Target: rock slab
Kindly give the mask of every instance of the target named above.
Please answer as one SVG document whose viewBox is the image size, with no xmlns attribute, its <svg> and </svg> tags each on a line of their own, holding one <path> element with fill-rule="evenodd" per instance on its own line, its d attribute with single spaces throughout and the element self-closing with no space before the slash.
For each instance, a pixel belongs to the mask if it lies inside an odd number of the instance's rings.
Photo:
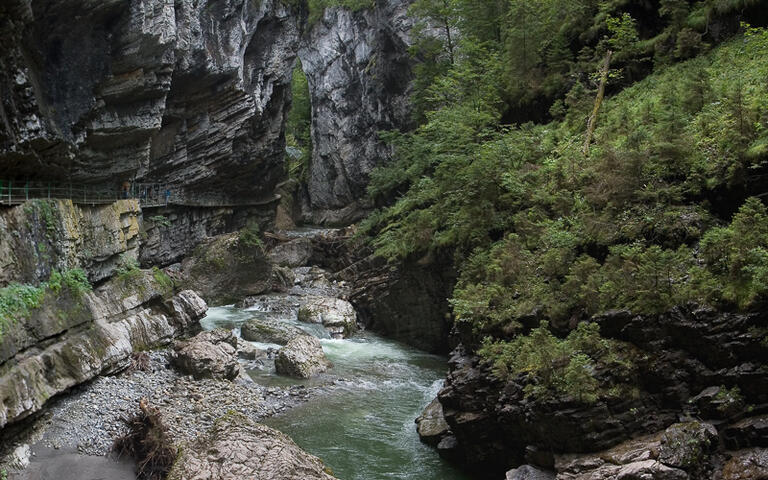
<svg viewBox="0 0 768 480">
<path fill-rule="evenodd" d="M 284 347 L 279 351 L 275 361 L 275 365 L 277 373 L 293 377 L 305 379 L 326 371 L 330 367 L 330 363 L 326 358 L 323 352 L 321 344 L 317 338 L 307 335 L 303 335 L 293 339 Z"/>
<path fill-rule="evenodd" d="M 328 473 L 321 460 L 305 452 L 283 433 L 263 425 L 258 424 L 241 414 L 232 413 L 216 421 L 211 430 L 201 436 L 189 446 L 183 449 L 168 476 L 168 480 L 235 480 L 248 479 L 271 480 L 301 480 L 306 479 L 329 480 L 336 478 Z"/>
</svg>

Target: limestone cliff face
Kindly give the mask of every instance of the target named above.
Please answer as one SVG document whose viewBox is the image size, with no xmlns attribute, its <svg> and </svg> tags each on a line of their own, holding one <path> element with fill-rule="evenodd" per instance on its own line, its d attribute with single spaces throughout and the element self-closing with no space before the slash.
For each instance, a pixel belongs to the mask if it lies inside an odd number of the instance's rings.
<svg viewBox="0 0 768 480">
<path fill-rule="evenodd" d="M 0 431 L 6 425 L 23 419 L 40 410 L 50 398 L 99 375 L 118 371 L 128 365 L 132 352 L 168 343 L 176 336 L 196 325 L 207 309 L 206 303 L 191 291 L 184 291 L 172 296 L 167 287 L 150 270 L 132 275 L 130 282 L 115 277 L 92 293 L 78 293 L 69 291 L 47 292 L 42 305 L 23 318 L 5 326 L 0 337 Z"/>
<path fill-rule="evenodd" d="M 392 151 L 377 138 L 377 131 L 406 128 L 410 119 L 411 62 L 408 52 L 409 36 L 412 20 L 406 15 L 410 0 L 379 0 L 374 8 L 354 12 L 341 8 L 328 8 L 320 20 L 310 28 L 302 41 L 299 56 L 309 84 L 312 107 L 312 134 L 313 150 L 308 187 L 312 221 L 330 223 L 348 223 L 360 218 L 365 209 L 364 197 L 371 170 L 388 159 Z"/>
<path fill-rule="evenodd" d="M 35 284 L 47 280 L 53 270 L 62 271 L 75 268 L 84 268 L 91 282 L 99 282 L 111 276 L 122 257 L 136 259 L 139 253 L 141 221 L 141 211 L 136 200 L 122 200 L 106 206 L 89 206 L 75 205 L 69 200 L 32 200 L 20 206 L 0 212 L 0 288 L 11 282 L 30 283 Z"/>
<path fill-rule="evenodd" d="M 127 179 L 173 183 L 180 192 L 217 201 L 263 197 L 270 194 L 283 173 L 283 117 L 288 96 L 286 89 L 297 50 L 302 20 L 277 0 L 255 2 L 248 0 L 204 1 L 178 0 L 7 0 L 0 5 L 0 101 L 0 177 L 35 178 L 92 183 L 114 183 Z"/>
</svg>

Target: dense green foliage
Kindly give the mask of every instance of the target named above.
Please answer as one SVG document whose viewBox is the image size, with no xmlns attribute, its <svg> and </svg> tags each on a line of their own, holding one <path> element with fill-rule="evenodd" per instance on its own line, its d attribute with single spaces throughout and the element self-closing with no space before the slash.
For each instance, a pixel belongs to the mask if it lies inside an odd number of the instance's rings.
<svg viewBox="0 0 768 480">
<path fill-rule="evenodd" d="M 630 386 L 615 386 L 611 391 L 601 391 L 599 383 L 593 375 L 598 362 L 606 368 L 628 372 L 632 367 L 617 353 L 623 349 L 622 343 L 601 338 L 597 324 L 582 323 L 564 339 L 557 338 L 549 331 L 547 322 L 542 322 L 538 328 L 532 329 L 529 335 L 520 335 L 510 342 L 492 341 L 488 338 L 479 351 L 481 355 L 492 358 L 494 373 L 502 379 L 513 373 L 523 373 L 530 377 L 524 390 L 526 395 L 543 396 L 550 392 L 566 394 L 585 402 L 593 402 L 600 396 L 619 396 L 629 394 Z"/>
<path fill-rule="evenodd" d="M 421 124 L 414 132 L 382 134 L 396 147 L 395 161 L 373 173 L 370 192 L 383 207 L 371 215 L 362 227 L 379 255 L 395 262 L 436 251 L 451 252 L 460 277 L 451 300 L 457 322 L 466 323 L 477 335 L 512 340 L 511 344 L 487 343 L 481 353 L 516 371 L 525 370 L 511 352 L 526 348 L 520 318 L 534 313 L 560 325 L 613 307 L 651 315 L 690 301 L 709 303 L 725 308 L 752 309 L 763 305 L 768 293 L 768 212 L 757 197 L 768 157 L 768 31 L 738 25 L 738 12 L 754 11 L 758 2 L 691 2 L 667 0 L 641 7 L 632 2 L 536 1 L 479 2 L 474 0 L 419 0 L 413 12 L 462 35 L 431 37 L 418 30 L 414 54 L 418 59 L 415 105 Z M 583 150 L 587 119 L 595 103 L 596 73 L 608 50 L 613 50 L 607 97 L 600 110 L 588 155 Z M 553 341 L 582 367 L 598 359 L 568 346 L 568 339 Z M 585 369 L 573 367 L 573 378 Z M 716 46 L 731 31 L 732 38 Z M 546 386 L 558 389 L 559 381 Z"/>
<path fill-rule="evenodd" d="M 80 269 L 74 269 L 61 272 L 53 271 L 48 281 L 36 286 L 25 284 L 13 283 L 6 287 L 0 289 L 0 337 L 2 337 L 3 330 L 18 320 L 29 314 L 32 310 L 40 307 L 46 295 L 58 295 L 64 289 L 78 297 L 87 292 L 91 291 L 91 286 L 84 271 Z"/>
<path fill-rule="evenodd" d="M 261 236 L 260 228 L 257 222 L 249 222 L 248 225 L 239 232 L 238 237 L 238 245 L 242 247 L 250 249 L 252 248 L 256 248 L 262 251 L 264 250 L 265 246 Z"/>
<path fill-rule="evenodd" d="M 291 177 L 305 181 L 312 152 L 311 127 L 311 109 L 310 96 L 307 78 L 302 69 L 301 62 L 297 59 L 293 72 L 291 85 L 292 99 L 291 108 L 287 116 L 286 125 L 286 144 L 288 152 L 287 157 L 288 170 Z"/>
</svg>

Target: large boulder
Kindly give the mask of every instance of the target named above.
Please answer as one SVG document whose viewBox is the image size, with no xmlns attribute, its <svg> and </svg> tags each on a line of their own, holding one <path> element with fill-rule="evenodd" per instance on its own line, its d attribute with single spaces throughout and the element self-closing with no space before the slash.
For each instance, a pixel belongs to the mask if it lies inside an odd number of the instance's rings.
<svg viewBox="0 0 768 480">
<path fill-rule="evenodd" d="M 548 471 L 529 465 L 523 465 L 511 470 L 506 473 L 505 480 L 555 480 L 555 473 Z"/>
<path fill-rule="evenodd" d="M 343 338 L 348 336 L 357 329 L 357 315 L 355 310 L 351 303 L 345 300 L 339 298 L 322 296 L 308 296 L 298 311 L 298 319 L 303 322 L 322 324 L 330 333 L 333 338 Z"/>
<path fill-rule="evenodd" d="M 421 440 L 426 443 L 432 445 L 437 445 L 446 435 L 450 434 L 450 429 L 444 418 L 442 406 L 437 398 L 434 398 L 415 421 L 417 425 L 417 431 Z"/>
<path fill-rule="evenodd" d="M 718 436 L 717 431 L 711 424 L 695 421 L 677 423 L 672 425 L 666 429 L 662 437 L 658 458 L 663 464 L 688 470 L 696 470 L 700 466 L 706 464 L 711 451 L 716 444 Z"/>
<path fill-rule="evenodd" d="M 306 265 L 312 255 L 312 241 L 308 238 L 297 238 L 286 242 L 280 243 L 270 250 L 267 255 L 270 262 L 277 265 L 292 268 Z"/>
<path fill-rule="evenodd" d="M 266 343 L 272 343 L 284 345 L 294 338 L 301 335 L 307 335 L 304 331 L 299 328 L 279 320 L 263 316 L 255 316 L 244 323 L 241 327 L 241 335 L 244 340 Z"/>
<path fill-rule="evenodd" d="M 256 479 L 263 480 L 308 479 L 330 480 L 335 478 L 328 473 L 321 460 L 305 452 L 283 433 L 263 425 L 255 423 L 244 415 L 232 413 L 216 421 L 213 427 L 187 447 L 182 449 L 168 476 L 168 480 L 229 480 Z"/>
<path fill-rule="evenodd" d="M 211 331 L 203 332 L 186 341 L 179 342 L 174 346 L 175 354 L 173 358 L 173 364 L 183 373 L 193 375 L 196 379 L 209 378 L 234 380 L 239 372 L 239 365 L 237 357 L 237 339 L 229 330 L 217 329 Z"/>
<path fill-rule="evenodd" d="M 300 378 L 309 378 L 319 373 L 326 371 L 331 365 L 324 355 L 321 344 L 317 338 L 307 335 L 301 335 L 293 339 L 279 351 L 275 361 L 275 365 L 277 373 L 284 375 Z"/>
<path fill-rule="evenodd" d="M 235 302 L 249 295 L 260 294 L 270 289 L 272 283 L 271 266 L 264 255 L 261 245 L 239 232 L 214 237 L 199 245 L 182 263 L 180 283 L 186 288 L 193 289 L 211 305 L 221 305 Z"/>
</svg>

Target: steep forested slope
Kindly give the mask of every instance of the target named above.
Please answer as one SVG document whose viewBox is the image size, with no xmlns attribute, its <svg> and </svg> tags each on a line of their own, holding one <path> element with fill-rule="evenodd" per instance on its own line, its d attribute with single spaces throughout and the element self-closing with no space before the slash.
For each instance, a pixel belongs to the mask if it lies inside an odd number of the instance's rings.
<svg viewBox="0 0 768 480">
<path fill-rule="evenodd" d="M 757 312 L 764 306 L 768 289 L 768 212 L 761 199 L 768 191 L 765 179 L 768 156 L 768 30 L 753 26 L 765 22 L 766 2 L 692 2 L 665 0 L 658 2 L 548 2 L 437 2 L 422 0 L 412 10 L 430 20 L 417 35 L 413 52 L 419 60 L 415 105 L 420 126 L 411 133 L 385 132 L 396 149 L 396 162 L 374 172 L 370 192 L 381 206 L 362 226 L 379 255 L 394 262 L 448 254 L 460 274 L 451 299 L 455 325 L 466 348 L 460 355 L 479 353 L 500 383 L 489 388 L 507 389 L 483 409 L 511 412 L 516 408 L 510 391 L 524 388 L 526 399 L 567 398 L 581 405 L 646 396 L 635 366 L 648 359 L 649 339 L 667 328 L 648 320 L 646 333 L 629 340 L 647 351 L 638 354 L 632 345 L 605 336 L 611 322 L 579 323 L 601 313 L 621 308 L 651 320 L 676 307 L 708 306 L 719 312 Z M 763 319 L 748 317 L 744 339 L 754 354 L 753 339 L 768 341 Z M 551 431 L 574 441 L 552 440 L 555 450 L 573 451 L 584 431 Z M 454 376 L 452 391 L 440 397 L 456 409 L 462 394 Z M 618 418 L 623 436 L 665 425 L 630 426 Z M 694 316 L 704 329 L 729 327 Z M 614 438 L 600 444 L 585 440 L 579 450 L 617 443 Z M 703 379 L 697 371 L 691 389 L 723 377 Z M 526 436 L 525 426 L 515 425 L 518 439 Z M 668 407 L 685 400 L 681 399 L 660 401 Z M 454 360 L 454 370 L 461 370 L 466 362 Z M 527 419 L 543 413 L 534 406 Z M 600 89 L 603 75 L 606 81 L 604 99 Z"/>
</svg>

